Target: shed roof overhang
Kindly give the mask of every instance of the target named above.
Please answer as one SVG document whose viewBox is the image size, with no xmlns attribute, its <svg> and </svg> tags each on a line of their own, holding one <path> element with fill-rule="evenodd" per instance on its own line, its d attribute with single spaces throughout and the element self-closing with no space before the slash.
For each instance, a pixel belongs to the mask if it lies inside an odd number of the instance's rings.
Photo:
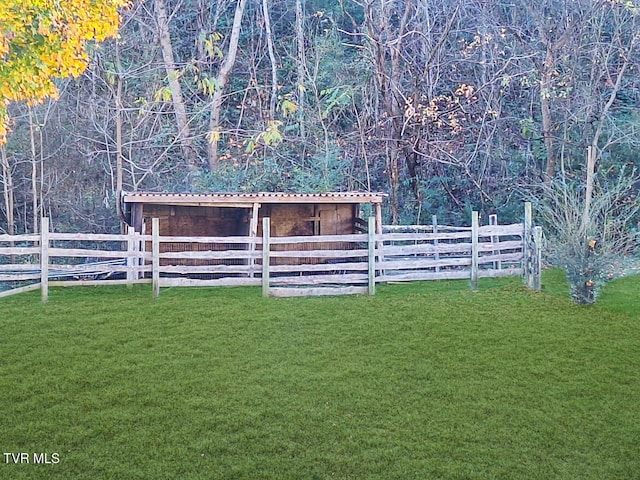
<svg viewBox="0 0 640 480">
<path fill-rule="evenodd" d="M 299 204 L 303 203 L 312 204 L 334 204 L 338 203 L 349 204 L 356 204 L 367 203 L 378 204 L 382 203 L 385 194 L 378 193 L 352 192 L 306 193 L 265 192 L 253 193 L 179 193 L 123 192 L 122 197 L 123 204 L 146 204 L 214 207 L 240 207 L 249 208 L 257 204 Z"/>
</svg>

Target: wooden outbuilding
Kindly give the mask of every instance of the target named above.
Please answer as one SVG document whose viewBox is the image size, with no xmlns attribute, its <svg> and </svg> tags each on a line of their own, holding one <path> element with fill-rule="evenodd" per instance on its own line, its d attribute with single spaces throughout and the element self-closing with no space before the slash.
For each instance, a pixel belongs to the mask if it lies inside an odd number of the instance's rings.
<svg viewBox="0 0 640 480">
<path fill-rule="evenodd" d="M 359 233 L 367 223 L 361 217 L 361 205 L 368 204 L 372 206 L 371 212 L 376 215 L 376 230 L 381 234 L 381 206 L 384 195 L 375 193 L 351 192 L 323 193 L 188 193 L 163 193 L 133 192 L 123 194 L 121 198 L 124 221 L 140 233 L 150 233 L 151 218 L 159 218 L 160 235 L 185 236 L 254 236 L 261 235 L 262 218 L 269 217 L 271 222 L 271 235 L 276 236 L 334 235 Z"/>
</svg>

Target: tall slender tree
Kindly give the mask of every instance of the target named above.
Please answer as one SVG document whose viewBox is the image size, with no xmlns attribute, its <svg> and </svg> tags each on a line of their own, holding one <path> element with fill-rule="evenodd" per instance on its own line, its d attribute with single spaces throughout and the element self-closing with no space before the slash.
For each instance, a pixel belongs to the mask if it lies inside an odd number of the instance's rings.
<svg viewBox="0 0 640 480">
<path fill-rule="evenodd" d="M 228 48 L 216 77 L 215 86 L 211 102 L 209 129 L 208 162 L 210 170 L 216 170 L 219 165 L 219 157 L 218 148 L 221 132 L 221 111 L 223 103 L 223 96 L 232 70 L 236 60 L 242 24 L 242 20 L 247 0 L 238 0 L 235 10 L 232 27 L 229 37 L 229 41 Z"/>
<path fill-rule="evenodd" d="M 169 19 L 164 0 L 154 0 L 154 4 L 159 43 L 160 44 L 174 111 L 176 121 L 178 136 L 186 163 L 187 170 L 192 173 L 198 170 L 197 158 L 192 139 L 191 129 L 189 123 L 187 115 L 187 109 L 183 95 L 180 80 L 181 74 L 176 64 L 169 28 Z"/>
</svg>

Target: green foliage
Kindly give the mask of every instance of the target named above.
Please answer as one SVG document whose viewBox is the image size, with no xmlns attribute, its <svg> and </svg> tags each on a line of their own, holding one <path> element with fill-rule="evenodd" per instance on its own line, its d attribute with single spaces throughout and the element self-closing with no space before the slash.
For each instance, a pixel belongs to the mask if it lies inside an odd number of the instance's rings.
<svg viewBox="0 0 640 480">
<path fill-rule="evenodd" d="M 324 106 L 322 117 L 325 118 L 336 108 L 345 107 L 351 104 L 353 95 L 353 89 L 348 86 L 335 86 L 337 87 L 332 87 L 321 90 L 320 95 L 322 99 Z"/>
<path fill-rule="evenodd" d="M 255 158 L 249 158 L 243 163 L 231 160 L 223 162 L 217 171 L 204 174 L 198 178 L 195 189 L 202 192 L 211 191 L 227 192 L 240 191 L 272 191 L 309 192 L 343 191 L 348 189 L 348 164 L 340 158 L 340 154 L 335 151 L 331 151 L 321 156 L 312 157 L 304 161 L 293 158 L 287 158 L 281 159 L 276 156 L 266 155 L 262 161 Z"/>
<path fill-rule="evenodd" d="M 520 120 L 519 124 L 521 129 L 521 133 L 522 137 L 526 139 L 530 139 L 535 133 L 535 124 L 532 118 L 528 118 Z"/>
<path fill-rule="evenodd" d="M 281 112 L 284 117 L 287 117 L 293 114 L 298 110 L 298 106 L 295 102 L 288 98 L 284 98 L 281 102 L 280 107 Z"/>
<path fill-rule="evenodd" d="M 167 86 L 162 86 L 155 92 L 154 97 L 154 101 L 157 102 L 170 102 L 172 97 L 171 89 Z"/>
<path fill-rule="evenodd" d="M 207 35 L 203 32 L 201 32 L 198 37 L 198 41 L 201 43 L 209 58 L 223 58 L 224 55 L 218 44 L 223 38 L 221 33 L 217 32 Z"/>
<path fill-rule="evenodd" d="M 198 85 L 204 94 L 210 96 L 219 88 L 218 82 L 216 78 L 205 76 L 201 78 L 197 78 Z"/>
</svg>

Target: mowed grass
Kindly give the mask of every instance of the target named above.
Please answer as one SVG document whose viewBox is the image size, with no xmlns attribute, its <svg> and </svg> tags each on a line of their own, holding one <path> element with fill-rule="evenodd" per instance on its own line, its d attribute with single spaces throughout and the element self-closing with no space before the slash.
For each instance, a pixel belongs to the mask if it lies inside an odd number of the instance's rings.
<svg viewBox="0 0 640 480">
<path fill-rule="evenodd" d="M 0 453 L 28 452 L 31 462 L 21 464 L 0 456 L 0 478 L 35 479 L 640 479 L 640 277 L 609 284 L 597 306 L 581 307 L 570 304 L 562 274 L 548 272 L 542 293 L 528 291 L 515 279 L 481 281 L 479 292 L 469 291 L 467 282 L 437 282 L 382 286 L 375 297 L 263 299 L 259 289 L 167 289 L 154 301 L 149 288 L 110 287 L 54 289 L 47 304 L 41 305 L 37 291 L 0 300 Z M 58 453 L 59 464 L 33 465 L 33 453 Z"/>
</svg>

